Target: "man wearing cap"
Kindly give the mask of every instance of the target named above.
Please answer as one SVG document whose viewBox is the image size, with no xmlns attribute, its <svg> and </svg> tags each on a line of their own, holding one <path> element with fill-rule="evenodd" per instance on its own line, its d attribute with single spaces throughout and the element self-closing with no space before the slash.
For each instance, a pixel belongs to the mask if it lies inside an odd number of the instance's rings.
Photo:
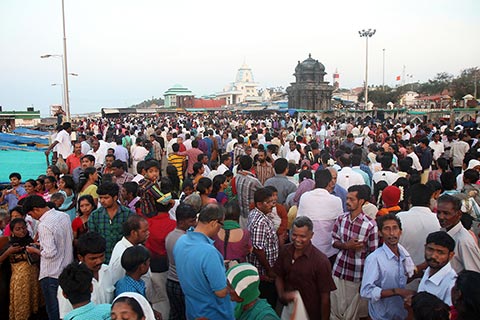
<svg viewBox="0 0 480 320">
<path fill-rule="evenodd" d="M 381 216 L 386 215 L 390 213 L 395 213 L 395 214 L 401 211 L 401 210 L 400 206 L 398 206 L 401 196 L 401 190 L 396 186 L 388 186 L 382 191 L 381 198 L 382 199 L 384 206 L 377 213 L 378 216 Z"/>
<path fill-rule="evenodd" d="M 329 319 L 330 313 L 330 292 L 336 289 L 331 273 L 331 268 L 329 260 L 323 253 L 313 246 L 311 240 L 313 236 L 313 223 L 308 217 L 302 216 L 295 219 L 293 223 L 291 237 L 293 242 L 283 247 L 275 264 L 274 270 L 277 275 L 275 282 L 277 290 L 280 300 L 284 303 L 289 303 L 295 299 L 294 291 L 298 290 L 303 301 L 310 319 Z"/>
<path fill-rule="evenodd" d="M 231 300 L 237 302 L 235 309 L 235 319 L 240 320 L 275 320 L 280 319 L 278 316 L 266 300 L 258 298 L 260 294 L 259 287 L 260 281 L 258 271 L 256 267 L 248 263 L 241 263 L 229 269 L 227 273 L 227 279 L 229 284 Z"/>
</svg>

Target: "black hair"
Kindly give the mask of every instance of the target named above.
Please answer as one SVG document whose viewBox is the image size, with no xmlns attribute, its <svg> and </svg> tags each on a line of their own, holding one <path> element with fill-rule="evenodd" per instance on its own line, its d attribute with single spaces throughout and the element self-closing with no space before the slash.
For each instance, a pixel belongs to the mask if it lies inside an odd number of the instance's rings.
<svg viewBox="0 0 480 320">
<path fill-rule="evenodd" d="M 415 320 L 450 320 L 450 307 L 444 302 L 436 296 L 430 293 L 423 291 L 424 292 L 419 292 L 412 297 L 412 307 Z"/>
<path fill-rule="evenodd" d="M 194 218 L 197 216 L 197 212 L 195 210 L 191 205 L 184 203 L 180 203 L 177 207 L 175 213 L 177 222 L 184 221 L 188 219 Z"/>
<path fill-rule="evenodd" d="M 205 194 L 210 187 L 212 187 L 212 180 L 208 178 L 204 177 L 200 178 L 197 184 L 196 189 L 200 194 L 200 195 Z"/>
<path fill-rule="evenodd" d="M 433 192 L 429 187 L 423 184 L 415 184 L 409 189 L 410 191 L 410 197 L 412 206 L 418 206 L 429 207 L 430 203 L 431 195 L 432 197 Z"/>
<path fill-rule="evenodd" d="M 73 176 L 69 175 L 63 175 L 63 176 L 59 178 L 62 179 L 64 181 L 65 185 L 65 187 L 74 190 L 75 188 L 75 183 L 73 179 Z"/>
<path fill-rule="evenodd" d="M 174 143 L 172 146 L 172 147 L 173 152 L 178 152 L 180 148 L 180 145 L 178 143 Z"/>
<path fill-rule="evenodd" d="M 432 193 L 438 191 L 438 190 L 442 190 L 442 186 L 440 182 L 437 180 L 429 180 L 428 182 L 427 180 L 426 186 L 430 188 L 432 191 Z"/>
<path fill-rule="evenodd" d="M 33 179 L 29 179 L 25 181 L 24 186 L 26 183 L 30 183 L 34 188 L 37 186 L 37 182 Z"/>
<path fill-rule="evenodd" d="M 88 154 L 83 156 L 82 155 L 81 160 L 86 159 L 87 159 L 91 162 L 95 162 L 95 157 L 92 155 L 88 155 Z"/>
<path fill-rule="evenodd" d="M 364 188 L 363 185 L 353 185 L 348 188 L 348 193 L 353 192 L 357 192 L 356 196 L 358 200 L 364 200 L 368 201 L 370 197 L 368 192 L 367 189 Z"/>
<path fill-rule="evenodd" d="M 444 191 L 447 190 L 453 190 L 455 189 L 456 181 L 455 174 L 452 172 L 443 172 L 440 176 L 440 180 Z"/>
<path fill-rule="evenodd" d="M 21 180 L 21 174 L 17 172 L 14 172 L 9 175 L 9 179 L 16 178 L 19 180 Z"/>
<path fill-rule="evenodd" d="M 90 301 L 91 297 L 91 290 L 93 275 L 92 271 L 88 269 L 86 265 L 78 262 L 73 262 L 65 267 L 61 273 L 58 279 L 59 286 L 63 289 L 62 290 L 72 305 L 78 304 L 84 302 Z"/>
<path fill-rule="evenodd" d="M 27 213 L 31 211 L 35 208 L 45 208 L 47 205 L 45 200 L 41 196 L 37 195 L 32 195 L 25 198 L 22 207 L 24 213 Z"/>
<path fill-rule="evenodd" d="M 448 160 L 442 157 L 440 158 L 438 158 L 436 162 L 437 162 L 437 167 L 439 167 L 443 171 L 447 171 L 448 169 Z"/>
<path fill-rule="evenodd" d="M 274 163 L 274 169 L 276 174 L 283 174 L 288 167 L 288 161 L 284 158 L 278 158 Z"/>
<path fill-rule="evenodd" d="M 315 188 L 326 188 L 328 185 L 332 180 L 332 175 L 329 169 L 323 169 L 321 170 L 317 170 L 315 173 Z"/>
<path fill-rule="evenodd" d="M 146 161 L 145 160 L 144 169 L 145 170 L 147 170 L 153 167 L 155 167 L 159 170 L 161 170 L 161 168 L 160 164 L 157 160 L 153 159 L 151 159 Z M 138 170 L 137 171 L 138 173 Z"/>
<path fill-rule="evenodd" d="M 458 301 L 454 302 L 456 308 L 459 313 L 458 319 L 467 320 L 471 320 L 478 319 L 478 315 L 480 314 L 480 273 L 473 271 L 464 270 L 459 273 L 455 284 L 454 289 L 461 293 L 461 297 Z"/>
<path fill-rule="evenodd" d="M 108 195 L 112 197 L 118 196 L 119 192 L 119 187 L 116 183 L 110 182 L 104 182 L 98 187 L 97 192 L 98 195 Z"/>
<path fill-rule="evenodd" d="M 293 230 L 293 227 L 301 228 L 306 226 L 309 231 L 313 231 L 313 223 L 310 218 L 309 218 L 305 216 L 299 216 L 298 218 L 297 216 L 293 222 L 292 227 Z"/>
<path fill-rule="evenodd" d="M 253 164 L 253 160 L 250 156 L 246 155 L 242 155 L 241 157 L 240 155 L 239 161 L 238 159 L 239 164 L 243 171 L 244 170 L 249 170 L 251 169 Z"/>
<path fill-rule="evenodd" d="M 231 155 L 229 153 L 225 153 L 221 155 L 220 162 L 223 163 L 226 161 L 230 158 L 231 158 Z"/>
<path fill-rule="evenodd" d="M 455 241 L 447 232 L 443 231 L 436 231 L 438 232 L 433 232 L 428 235 L 426 239 L 426 244 L 433 243 L 440 246 L 447 248 L 449 252 L 453 252 L 455 248 Z"/>
<path fill-rule="evenodd" d="M 139 215 L 132 215 L 127 218 L 127 219 L 122 225 L 122 233 L 124 237 L 128 237 L 130 236 L 132 231 L 136 231 L 140 229 L 140 223 L 143 221 L 147 222 L 147 220 L 143 217 Z"/>
<path fill-rule="evenodd" d="M 388 214 L 381 216 L 377 216 L 376 220 L 379 232 L 380 231 L 384 228 L 383 227 L 384 223 L 389 220 L 393 220 L 397 222 L 399 229 L 402 230 L 402 226 L 401 221 L 396 215 L 395 213 L 388 213 Z"/>
<path fill-rule="evenodd" d="M 238 203 L 238 201 L 233 200 L 229 200 L 224 206 L 225 212 L 225 220 L 230 220 L 239 221 L 240 213 L 240 207 Z"/>
<path fill-rule="evenodd" d="M 26 225 L 26 223 L 25 219 L 21 218 L 15 218 L 10 221 L 9 226 L 11 232 L 13 235 L 13 230 L 16 224 L 20 223 L 24 223 L 22 224 Z"/>
<path fill-rule="evenodd" d="M 197 162 L 193 164 L 193 174 L 194 176 L 198 174 L 201 169 L 202 167 L 203 169 L 203 164 L 201 162 Z"/>
<path fill-rule="evenodd" d="M 166 172 L 167 176 L 172 184 L 173 188 L 173 191 L 177 193 L 177 195 L 180 191 L 180 183 L 181 185 L 180 179 L 178 175 L 178 171 L 176 167 L 172 165 L 168 165 L 166 168 Z"/>
<path fill-rule="evenodd" d="M 289 176 L 293 177 L 296 173 L 297 169 L 297 165 L 294 163 L 290 162 L 289 161 L 288 166 L 287 176 Z"/>
<path fill-rule="evenodd" d="M 135 197 L 137 196 L 139 187 L 137 183 L 136 182 L 128 181 L 130 182 L 125 182 L 123 185 L 123 187 L 127 193 L 132 193 L 133 197 Z"/>
<path fill-rule="evenodd" d="M 80 209 L 80 204 L 83 200 L 87 200 L 92 206 L 92 211 L 95 210 L 96 206 L 95 202 L 92 196 L 90 195 L 83 195 L 78 198 L 77 203 L 78 209 L 77 209 L 79 216 L 82 216 L 83 214 Z"/>
<path fill-rule="evenodd" d="M 10 218 L 11 216 L 14 211 L 18 212 L 24 217 L 25 217 L 27 213 L 24 211 L 22 206 L 18 205 L 13 208 L 9 210 L 9 212 Z"/>
<path fill-rule="evenodd" d="M 89 232 L 82 234 L 78 239 L 76 246 L 77 252 L 80 256 L 84 256 L 87 254 L 98 254 L 106 252 L 106 239 L 96 232 L 90 231 Z"/>
<path fill-rule="evenodd" d="M 464 181 L 469 183 L 474 184 L 479 180 L 479 172 L 473 169 L 466 169 L 468 170 L 464 171 L 463 177 Z"/>
<path fill-rule="evenodd" d="M 226 180 L 226 176 L 225 176 L 222 174 L 218 175 L 216 175 L 213 180 L 213 186 L 212 191 L 210 195 L 211 198 L 216 198 L 217 195 L 220 190 L 222 184 L 224 184 Z"/>
<path fill-rule="evenodd" d="M 145 160 L 141 160 L 143 161 L 139 161 L 137 164 L 137 167 L 136 168 L 137 172 L 141 174 L 144 169 L 145 171 L 145 165 L 146 161 Z"/>
<path fill-rule="evenodd" d="M 273 193 L 270 189 L 265 188 L 261 188 L 257 190 L 256 190 L 254 194 L 254 200 L 255 204 L 260 202 L 264 202 L 267 199 L 271 197 L 272 197 Z"/>
<path fill-rule="evenodd" d="M 311 170 L 302 170 L 299 174 L 299 182 L 301 182 L 306 179 L 313 179 L 313 175 Z"/>
<path fill-rule="evenodd" d="M 272 185 L 268 185 L 270 186 L 265 186 L 264 188 L 268 189 L 273 193 L 271 194 L 275 193 L 278 193 L 278 189 L 274 186 Z"/>
<path fill-rule="evenodd" d="M 123 253 L 121 257 L 121 265 L 125 270 L 127 274 L 135 272 L 139 266 L 143 264 L 149 260 L 151 256 L 150 252 L 147 248 L 142 245 L 136 245 L 126 249 Z"/>
<path fill-rule="evenodd" d="M 114 306 L 114 305 L 118 303 L 124 303 L 130 306 L 133 312 L 137 317 L 137 318 L 132 320 L 139 320 L 145 317 L 144 311 L 143 310 L 140 305 L 136 299 L 129 297 L 123 296 L 116 299 L 115 300 L 112 305 L 112 310 Z"/>
</svg>

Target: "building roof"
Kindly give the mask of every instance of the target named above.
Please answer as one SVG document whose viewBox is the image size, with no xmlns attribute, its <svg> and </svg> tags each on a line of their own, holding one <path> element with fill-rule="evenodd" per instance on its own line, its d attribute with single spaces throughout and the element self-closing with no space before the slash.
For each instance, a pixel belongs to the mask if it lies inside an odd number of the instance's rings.
<svg viewBox="0 0 480 320">
<path fill-rule="evenodd" d="M 164 96 L 170 95 L 185 96 L 193 96 L 193 93 L 187 88 L 186 88 L 179 84 L 175 84 L 175 85 L 167 90 L 164 94 Z"/>
</svg>

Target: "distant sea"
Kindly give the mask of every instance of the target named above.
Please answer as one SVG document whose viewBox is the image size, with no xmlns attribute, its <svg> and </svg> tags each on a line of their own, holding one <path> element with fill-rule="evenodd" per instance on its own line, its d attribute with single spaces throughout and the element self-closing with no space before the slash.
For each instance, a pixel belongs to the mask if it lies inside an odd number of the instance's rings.
<svg viewBox="0 0 480 320">
<path fill-rule="evenodd" d="M 9 175 L 13 172 L 17 172 L 21 174 L 22 178 L 22 182 L 24 182 L 28 179 L 36 179 L 40 174 L 45 174 L 47 166 L 46 161 L 46 157 L 43 151 L 28 151 L 6 150 L 0 150 L 0 183 L 9 182 Z"/>
</svg>

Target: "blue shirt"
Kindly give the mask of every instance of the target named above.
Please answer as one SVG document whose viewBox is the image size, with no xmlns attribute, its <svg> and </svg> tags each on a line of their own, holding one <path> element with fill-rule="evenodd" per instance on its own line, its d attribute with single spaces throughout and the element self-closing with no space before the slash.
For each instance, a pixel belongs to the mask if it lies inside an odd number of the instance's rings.
<svg viewBox="0 0 480 320">
<path fill-rule="evenodd" d="M 22 196 L 27 193 L 26 192 L 25 190 L 22 186 L 18 186 L 16 189 L 17 195 L 16 195 L 12 192 L 5 195 L 3 203 L 5 203 L 5 201 L 8 205 L 8 210 L 11 210 L 17 206 L 18 202 L 18 198 Z"/>
<path fill-rule="evenodd" d="M 122 293 L 127 292 L 134 292 L 146 297 L 146 287 L 145 283 L 142 279 L 138 280 L 138 281 L 134 279 L 127 275 L 126 275 L 118 281 L 115 285 L 115 297 L 116 297 Z"/>
<path fill-rule="evenodd" d="M 347 212 L 346 203 L 347 190 L 337 184 L 336 184 L 332 193 L 330 193 L 338 197 L 342 200 L 342 205 L 344 213 L 345 212 Z"/>
<path fill-rule="evenodd" d="M 227 287 L 227 282 L 223 258 L 219 251 L 213 245 L 213 240 L 202 233 L 193 231 L 194 232 L 188 232 L 177 240 L 173 252 L 178 277 L 185 296 L 187 319 L 194 319 L 203 317 L 214 320 L 219 319 L 234 320 L 233 310 L 229 295 L 221 299 L 215 295 L 215 291 L 219 291 Z"/>
<path fill-rule="evenodd" d="M 111 304 L 103 304 L 95 305 L 92 301 L 86 305 L 75 309 L 65 315 L 64 320 L 90 320 L 94 319 L 103 320 L 111 319 Z"/>
<path fill-rule="evenodd" d="M 381 292 L 386 289 L 401 288 L 405 288 L 407 279 L 405 264 L 405 259 L 409 259 L 408 252 L 399 248 L 400 257 L 397 257 L 385 243 L 366 258 L 360 293 L 362 297 L 369 299 L 368 307 L 371 318 L 377 320 L 390 320 L 405 319 L 409 313 L 404 309 L 404 301 L 402 297 L 398 295 L 381 299 Z"/>
</svg>

